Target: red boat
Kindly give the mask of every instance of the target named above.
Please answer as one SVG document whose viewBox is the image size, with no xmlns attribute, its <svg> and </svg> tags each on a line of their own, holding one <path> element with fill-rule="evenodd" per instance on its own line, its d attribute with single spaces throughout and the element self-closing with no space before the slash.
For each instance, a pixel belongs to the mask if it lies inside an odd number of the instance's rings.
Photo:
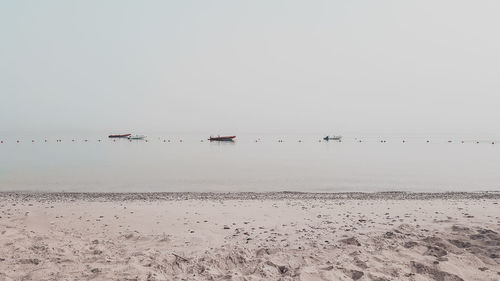
<svg viewBox="0 0 500 281">
<path fill-rule="evenodd" d="M 216 137 L 210 137 L 209 140 L 212 141 L 233 141 L 234 138 L 236 138 L 236 136 L 220 136 Z"/>
<path fill-rule="evenodd" d="M 128 138 L 126 137 L 131 136 L 131 134 L 119 134 L 115 135 L 110 135 L 107 137 L 112 138 Z"/>
</svg>

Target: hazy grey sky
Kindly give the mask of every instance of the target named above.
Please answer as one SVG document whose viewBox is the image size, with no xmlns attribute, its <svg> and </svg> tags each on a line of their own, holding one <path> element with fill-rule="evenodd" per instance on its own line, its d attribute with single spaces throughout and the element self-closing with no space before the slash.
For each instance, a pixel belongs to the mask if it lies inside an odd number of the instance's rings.
<svg viewBox="0 0 500 281">
<path fill-rule="evenodd" d="M 0 129 L 83 129 L 188 131 L 239 132 L 414 132 L 499 133 L 500 124 L 500 1 L 401 1 L 123 1 L 36 1 L 2 0 L 0 4 Z"/>
</svg>

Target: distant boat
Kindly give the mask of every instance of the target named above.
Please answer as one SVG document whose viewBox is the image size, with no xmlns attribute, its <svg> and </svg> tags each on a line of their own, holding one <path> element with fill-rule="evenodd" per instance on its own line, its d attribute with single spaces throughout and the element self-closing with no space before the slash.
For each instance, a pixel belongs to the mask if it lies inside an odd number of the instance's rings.
<svg viewBox="0 0 500 281">
<path fill-rule="evenodd" d="M 327 136 L 323 138 L 326 141 L 332 140 L 337 141 L 341 141 L 342 138 L 343 137 L 338 135 L 338 136 L 333 135 L 335 136 Z"/>
<path fill-rule="evenodd" d="M 216 137 L 210 137 L 209 140 L 212 141 L 233 141 L 234 138 L 236 138 L 236 136 L 220 136 Z"/>
<path fill-rule="evenodd" d="M 130 136 L 132 134 L 117 134 L 113 135 L 109 135 L 108 138 L 125 138 Z"/>
<path fill-rule="evenodd" d="M 141 140 L 146 138 L 146 136 L 142 135 L 129 135 L 127 138 L 130 140 Z"/>
</svg>

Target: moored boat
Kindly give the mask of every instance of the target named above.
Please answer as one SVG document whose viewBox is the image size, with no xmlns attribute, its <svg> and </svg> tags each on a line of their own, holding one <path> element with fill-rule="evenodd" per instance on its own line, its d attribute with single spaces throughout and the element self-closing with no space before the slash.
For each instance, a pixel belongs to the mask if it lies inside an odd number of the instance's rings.
<svg viewBox="0 0 500 281">
<path fill-rule="evenodd" d="M 219 136 L 215 137 L 210 137 L 209 140 L 212 141 L 233 141 L 234 138 L 236 138 L 236 136 Z"/>
<path fill-rule="evenodd" d="M 109 135 L 108 138 L 126 138 L 132 135 L 130 134 L 111 134 L 113 135 Z"/>
<path fill-rule="evenodd" d="M 323 138 L 326 141 L 334 140 L 335 141 L 341 141 L 342 137 L 343 136 L 337 135 L 338 136 L 332 135 L 334 136 L 329 137 L 331 136 L 327 136 Z"/>
<path fill-rule="evenodd" d="M 142 135 L 131 135 L 127 137 L 130 140 L 141 140 L 146 138 L 146 136 Z"/>
</svg>

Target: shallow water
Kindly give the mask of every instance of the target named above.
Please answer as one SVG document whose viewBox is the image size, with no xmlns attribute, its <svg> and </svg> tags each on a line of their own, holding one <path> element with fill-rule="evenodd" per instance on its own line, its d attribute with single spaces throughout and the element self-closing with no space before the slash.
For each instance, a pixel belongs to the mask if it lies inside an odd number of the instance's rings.
<svg viewBox="0 0 500 281">
<path fill-rule="evenodd" d="M 109 140 L 106 135 L 93 135 L 79 136 L 67 134 L 55 136 L 0 136 L 4 143 L 0 144 L 0 191 L 76 191 L 111 192 L 186 191 L 285 191 L 324 192 L 351 191 L 471 191 L 500 190 L 500 142 L 492 143 L 493 139 L 465 137 L 377 137 L 345 136 L 342 142 L 319 142 L 321 136 L 295 136 L 239 135 L 234 143 L 222 142 L 208 142 L 205 135 L 164 135 L 148 136 L 148 141 Z M 59 137 L 63 142 L 55 142 Z M 384 144 L 379 140 L 388 140 Z"/>
</svg>

